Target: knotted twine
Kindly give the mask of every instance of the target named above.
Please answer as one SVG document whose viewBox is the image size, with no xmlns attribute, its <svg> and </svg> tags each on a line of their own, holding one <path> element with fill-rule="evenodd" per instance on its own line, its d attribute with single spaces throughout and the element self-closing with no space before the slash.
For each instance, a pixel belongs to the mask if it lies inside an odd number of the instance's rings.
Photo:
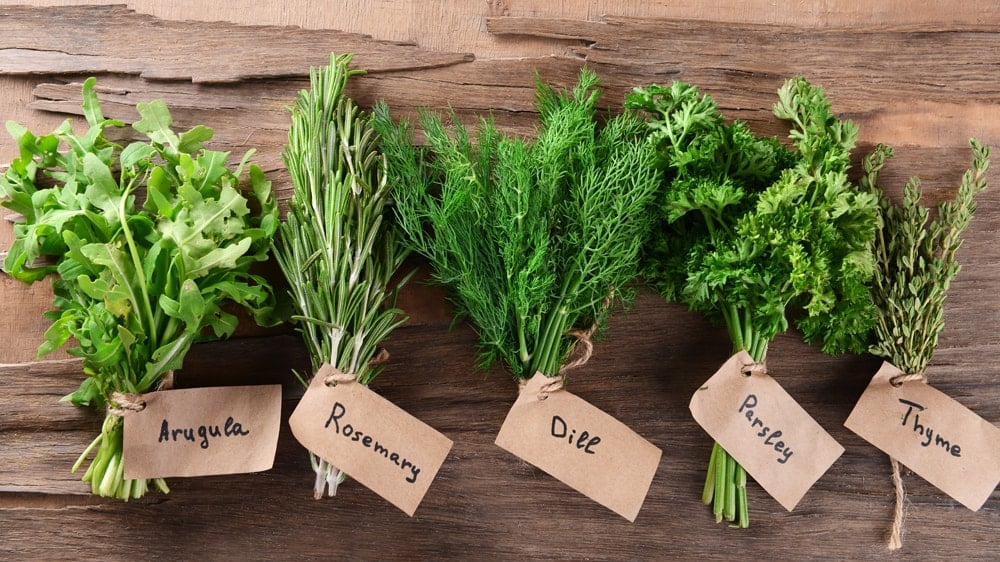
<svg viewBox="0 0 1000 562">
<path fill-rule="evenodd" d="M 347 373 L 342 372 L 333 365 L 326 362 L 316 374 L 317 376 L 324 375 L 323 381 L 326 386 L 333 386 L 344 383 L 356 382 L 357 378 L 357 374 Z M 368 363 L 368 367 L 374 367 L 388 362 L 390 356 L 388 351 L 384 348 L 379 348 L 377 353 Z"/>
<path fill-rule="evenodd" d="M 890 460 L 892 471 L 892 480 L 895 491 L 894 517 L 888 542 L 888 550 L 893 551 L 898 550 L 902 545 L 901 539 L 904 514 L 905 493 L 902 481 L 899 462 L 894 457 L 890 456 Z M 907 382 L 917 381 L 927 383 L 925 373 L 904 373 L 890 378 L 890 382 L 895 388 Z"/>
<path fill-rule="evenodd" d="M 115 391 L 111 393 L 107 408 L 108 414 L 118 417 L 124 417 L 126 412 L 138 412 L 143 410 L 146 406 L 146 402 L 140 398 L 140 395 Z M 161 378 L 157 387 L 157 391 L 169 390 L 173 388 L 175 382 L 174 371 L 169 369 Z"/>
<path fill-rule="evenodd" d="M 563 388 L 565 384 L 565 375 L 566 371 L 583 366 L 589 361 L 593 352 L 593 345 L 592 338 L 597 326 L 596 322 L 585 330 L 574 329 L 567 331 L 566 335 L 576 338 L 576 342 L 556 376 L 551 377 L 550 381 L 541 386 L 538 391 L 538 400 L 545 400 L 549 394 Z M 519 390 L 523 390 L 527 383 L 528 379 L 523 379 L 518 382 Z"/>
</svg>

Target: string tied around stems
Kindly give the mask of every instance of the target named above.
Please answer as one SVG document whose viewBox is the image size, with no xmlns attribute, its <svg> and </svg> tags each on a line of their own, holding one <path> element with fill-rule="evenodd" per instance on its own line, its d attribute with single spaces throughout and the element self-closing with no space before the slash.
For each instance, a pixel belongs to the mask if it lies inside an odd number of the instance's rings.
<svg viewBox="0 0 1000 562">
<path fill-rule="evenodd" d="M 356 382 L 357 378 L 357 374 L 351 373 L 345 373 L 328 363 L 323 365 L 315 376 L 323 376 L 323 382 L 328 386 L 335 386 L 338 384 Z M 368 367 L 374 367 L 388 362 L 390 355 L 388 351 L 384 348 L 379 348 L 377 353 L 368 363 Z"/>
<path fill-rule="evenodd" d="M 596 322 L 585 330 L 575 329 L 569 330 L 566 334 L 577 339 L 576 343 L 561 366 L 556 376 L 550 377 L 549 381 L 540 386 L 537 390 L 537 396 L 539 400 L 545 400 L 551 393 L 562 389 L 565 385 L 567 371 L 583 366 L 588 362 L 593 353 L 593 343 L 592 338 L 597 326 Z M 519 381 L 519 390 L 523 390 L 527 386 L 528 379 Z"/>
<path fill-rule="evenodd" d="M 894 457 L 890 456 L 890 460 L 892 472 L 891 476 L 894 487 L 894 493 L 895 499 L 893 520 L 888 541 L 888 550 L 893 551 L 900 549 L 902 545 L 901 539 L 903 528 L 905 495 L 900 468 L 900 464 Z M 927 383 L 927 377 L 922 371 L 915 373 L 904 373 L 891 377 L 889 382 L 893 387 L 898 387 L 907 382 L 916 382 Z"/>
<path fill-rule="evenodd" d="M 146 402 L 140 398 L 140 395 L 115 391 L 110 395 L 107 408 L 107 412 L 111 415 L 119 417 L 123 417 L 126 412 L 138 412 L 144 410 L 146 406 Z M 163 391 L 173 389 L 175 382 L 174 370 L 168 370 L 161 378 L 156 391 Z"/>
<path fill-rule="evenodd" d="M 112 393 L 108 402 L 107 411 L 111 416 L 123 417 L 128 412 L 138 412 L 144 410 L 146 406 L 146 402 L 140 399 L 140 396 L 135 394 L 129 394 L 116 391 Z"/>
<path fill-rule="evenodd" d="M 768 372 L 766 362 L 762 360 L 763 361 L 742 365 L 740 372 L 745 377 L 750 377 L 756 375 L 766 375 Z"/>
</svg>

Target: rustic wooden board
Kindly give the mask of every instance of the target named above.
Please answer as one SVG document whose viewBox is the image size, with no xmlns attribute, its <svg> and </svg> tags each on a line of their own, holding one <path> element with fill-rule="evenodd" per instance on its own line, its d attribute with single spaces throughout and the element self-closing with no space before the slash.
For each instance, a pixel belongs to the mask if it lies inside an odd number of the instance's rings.
<svg viewBox="0 0 1000 562">
<path fill-rule="evenodd" d="M 43 284 L 27 288 L 4 278 L 0 290 L 0 554 L 10 559 L 220 559 L 445 557 L 637 559 L 770 558 L 870 559 L 881 557 L 892 506 L 887 458 L 841 426 L 879 362 L 870 356 L 827 357 L 788 334 L 772 343 L 768 366 L 782 384 L 847 450 L 792 514 L 786 512 L 756 485 L 749 486 L 752 529 L 738 532 L 716 524 L 698 500 L 711 442 L 689 417 L 687 399 L 729 353 L 724 331 L 644 290 L 634 310 L 615 319 L 590 364 L 571 375 L 571 389 L 628 424 L 666 452 L 644 507 L 632 525 L 494 446 L 492 442 L 515 395 L 514 385 L 499 366 L 486 375 L 474 369 L 475 333 L 463 323 L 450 330 L 450 312 L 441 291 L 414 282 L 400 300 L 412 319 L 390 341 L 391 362 L 373 388 L 455 440 L 454 449 L 412 520 L 354 482 L 344 485 L 336 499 L 313 501 L 307 456 L 284 429 L 274 470 L 264 474 L 172 480 L 172 492 L 127 504 L 93 498 L 68 468 L 100 427 L 100 416 L 56 402 L 79 383 L 79 363 L 72 359 L 32 363 L 49 297 Z M 897 193 L 906 175 L 921 174 L 929 203 L 951 196 L 969 159 L 968 135 L 1000 146 L 996 73 L 1000 60 L 1000 19 L 992 2 L 970 2 L 954 7 L 896 2 L 781 6 L 762 0 L 717 3 L 607 1 L 450 3 L 385 2 L 359 7 L 308 1 L 294 8 L 233 1 L 211 13 L 190 0 L 137 1 L 128 6 L 30 9 L 0 5 L 0 107 L 33 128 L 45 129 L 79 110 L 81 80 L 97 73 L 106 115 L 132 121 L 136 102 L 162 97 L 173 110 L 178 128 L 204 123 L 216 129 L 217 147 L 240 153 L 252 147 L 283 198 L 290 187 L 279 158 L 288 122 L 286 107 L 304 85 L 308 65 L 325 63 L 328 50 L 359 50 L 356 62 L 374 72 L 353 82 L 350 93 L 365 106 L 382 97 L 402 116 L 422 107 L 454 107 L 464 121 L 490 109 L 501 128 L 531 135 L 534 69 L 548 80 L 569 86 L 582 63 L 593 65 L 606 81 L 605 105 L 615 106 L 633 85 L 683 79 L 697 84 L 759 132 L 783 133 L 768 110 L 781 80 L 799 72 L 828 88 L 836 110 L 860 123 L 863 148 L 885 141 L 898 147 L 885 179 Z M 960 257 L 965 267 L 952 286 L 941 345 L 929 374 L 931 382 L 989 420 L 1000 422 L 1000 378 L 991 360 L 1000 350 L 1000 189 L 985 192 Z M 907 517 L 902 558 L 995 559 L 1000 525 L 1000 491 L 974 514 L 907 471 Z M 266 333 L 244 330 L 242 339 L 196 346 L 178 377 L 179 386 L 279 382 L 284 385 L 286 418 L 301 392 L 289 370 L 306 368 L 307 358 L 296 336 L 286 328 Z M 160 51 L 136 47 L 134 36 L 155 32 Z M 0 220 L 0 252 L 10 240 L 10 226 Z M 13 144 L 2 139 L 0 162 L 13 155 Z"/>
</svg>

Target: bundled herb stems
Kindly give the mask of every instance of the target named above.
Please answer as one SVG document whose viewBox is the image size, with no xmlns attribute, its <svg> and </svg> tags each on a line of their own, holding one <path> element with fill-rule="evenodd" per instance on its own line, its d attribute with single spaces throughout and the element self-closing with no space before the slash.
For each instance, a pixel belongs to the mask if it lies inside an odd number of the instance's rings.
<svg viewBox="0 0 1000 562">
<path fill-rule="evenodd" d="M 660 200 L 660 225 L 648 248 L 644 277 L 667 299 L 683 303 L 726 325 L 735 351 L 746 350 L 758 365 L 764 362 L 769 341 L 789 326 L 789 316 L 802 314 L 796 323 L 808 341 L 822 341 L 824 352 L 859 351 L 875 317 L 868 289 L 874 271 L 873 242 L 878 221 L 876 198 L 869 193 L 855 189 L 847 179 L 850 153 L 856 141 L 857 127 L 832 115 L 824 91 L 797 77 L 780 87 L 773 114 L 791 124 L 789 137 L 796 150 L 787 150 L 776 139 L 756 137 L 741 121 L 726 123 L 712 99 L 685 83 L 636 89 L 626 97 L 626 107 L 643 110 L 651 116 L 648 125 L 666 172 L 666 185 Z M 717 521 L 724 519 L 741 528 L 749 525 L 745 488 L 746 472 L 719 444 L 714 445 L 702 499 L 712 505 Z"/>
<path fill-rule="evenodd" d="M 236 329 L 237 317 L 222 308 L 225 303 L 237 303 L 263 322 L 271 313 L 272 297 L 267 281 L 250 273 L 251 264 L 265 260 L 277 222 L 277 205 L 260 168 L 250 165 L 251 201 L 239 189 L 239 177 L 252 152 L 248 152 L 234 171 L 225 165 L 230 153 L 206 150 L 202 145 L 213 137 L 211 129 L 200 125 L 178 135 L 171 130 L 172 118 L 162 100 L 137 105 L 141 119 L 132 127 L 148 139 L 121 146 L 106 139 L 104 130 L 124 123 L 104 118 L 90 77 L 83 85 L 83 110 L 90 128 L 84 135 L 73 134 L 69 120 L 50 135 L 37 136 L 13 122 L 6 124 L 21 150 L 0 181 L 2 204 L 24 216 L 3 267 L 8 274 L 29 284 L 53 273 L 54 309 L 45 316 L 53 321 L 38 352 L 40 357 L 75 339 L 68 352 L 82 358 L 86 380 L 66 399 L 76 405 L 108 409 L 101 433 L 78 459 L 74 471 L 96 450 L 83 479 L 91 483 L 94 494 L 126 500 L 143 496 L 151 485 L 168 492 L 163 479 L 124 479 L 121 408 L 134 407 L 133 396 L 150 391 L 172 370 L 180 368 L 192 343 L 207 336 L 227 337 Z M 144 189 L 146 198 L 140 207 L 135 200 Z M 51 257 L 55 263 L 38 264 L 42 257 Z"/>
<path fill-rule="evenodd" d="M 299 328 L 309 352 L 314 373 L 325 363 L 367 385 L 383 368 L 375 362 L 381 344 L 405 319 L 394 306 L 396 291 L 402 283 L 392 284 L 393 277 L 408 253 L 384 218 L 390 195 L 385 158 L 378 152 L 378 139 L 369 117 L 343 92 L 350 77 L 364 72 L 347 69 L 353 55 L 331 55 L 330 66 L 310 70 L 310 88 L 299 93 L 292 111 L 292 122 L 283 158 L 292 178 L 294 190 L 286 220 L 282 222 L 273 250 L 289 284 Z M 316 478 L 314 492 L 318 500 L 326 489 L 332 497 L 345 476 L 336 466 L 311 453 Z"/>
<path fill-rule="evenodd" d="M 896 386 L 908 381 L 926 381 L 925 371 L 932 358 L 944 325 L 944 306 L 947 290 L 960 268 L 956 255 L 976 207 L 975 197 L 987 187 L 986 176 L 989 166 L 989 149 L 972 138 L 973 163 L 963 176 L 954 200 L 940 203 L 933 218 L 929 209 L 921 205 L 921 185 L 918 178 L 912 178 L 905 184 L 901 204 L 894 204 L 878 185 L 878 177 L 885 163 L 892 155 L 892 148 L 881 145 L 865 159 L 862 186 L 878 197 L 883 223 L 876 239 L 876 272 L 872 293 L 877 309 L 877 320 L 874 327 L 874 342 L 869 351 L 889 362 L 901 372 L 889 381 Z M 904 493 L 897 460 L 891 457 L 892 476 L 896 492 L 896 504 L 888 548 L 895 550 L 901 546 Z"/>
<path fill-rule="evenodd" d="M 481 119 L 473 137 L 453 114 L 450 129 L 437 114 L 423 112 L 419 118 L 429 146 L 425 149 L 415 147 L 409 123 L 394 124 L 385 104 L 375 107 L 375 119 L 389 163 L 390 181 L 396 186 L 397 216 L 411 248 L 431 261 L 435 280 L 450 289 L 458 313 L 470 318 L 478 327 L 483 367 L 501 357 L 518 381 L 539 373 L 555 378 L 578 340 L 571 331 L 602 323 L 608 312 L 608 298 L 628 298 L 627 286 L 636 274 L 639 250 L 650 225 L 647 210 L 660 179 L 653 163 L 655 155 L 644 136 L 643 123 L 631 113 L 612 117 L 602 126 L 596 120 L 599 78 L 591 71 L 583 68 L 573 92 L 558 92 L 537 80 L 537 105 L 541 116 L 537 140 L 528 140 L 501 134 L 490 119 Z"/>
</svg>

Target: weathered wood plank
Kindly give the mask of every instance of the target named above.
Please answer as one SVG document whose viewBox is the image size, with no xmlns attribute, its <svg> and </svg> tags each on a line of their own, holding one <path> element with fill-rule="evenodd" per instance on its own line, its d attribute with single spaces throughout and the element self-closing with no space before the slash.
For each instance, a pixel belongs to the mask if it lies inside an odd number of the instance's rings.
<svg viewBox="0 0 1000 562">
<path fill-rule="evenodd" d="M 263 26 L 241 26 L 227 23 L 177 22 L 139 14 L 122 6 L 95 6 L 63 7 L 47 10 L 21 6 L 0 7 L 0 18 L 6 26 L 0 38 L 0 72 L 8 74 L 110 73 L 133 74 L 160 80 L 190 80 L 196 83 L 223 83 L 263 77 L 293 77 L 306 75 L 309 67 L 328 63 L 330 51 L 357 53 L 357 63 L 373 72 L 408 70 L 454 65 L 473 60 L 472 54 L 437 52 L 420 49 L 411 44 L 376 41 L 367 36 L 331 30 L 318 31 L 289 27 Z"/>
<path fill-rule="evenodd" d="M 836 110 L 861 124 L 861 140 L 896 145 L 933 146 L 956 146 L 972 135 L 995 145 L 1000 139 L 1000 94 L 990 79 L 1000 67 L 1000 34 L 995 27 L 975 25 L 953 28 L 928 24 L 898 27 L 853 27 L 816 30 L 792 26 L 744 24 L 722 26 L 715 22 L 608 16 L 602 22 L 531 18 L 487 18 L 487 29 L 500 35 L 557 37 L 567 40 L 567 52 L 590 63 L 607 79 L 609 97 L 616 100 L 633 87 L 655 81 L 666 84 L 677 78 L 694 84 L 711 94 L 721 106 L 740 118 L 771 108 L 776 88 L 788 77 L 801 74 L 827 89 Z"/>
<path fill-rule="evenodd" d="M 400 304 L 413 320 L 392 337 L 390 364 L 375 389 L 452 438 L 456 445 L 415 518 L 409 519 L 357 483 L 347 483 L 335 500 L 312 501 L 307 456 L 284 428 L 274 469 L 263 474 L 171 480 L 172 492 L 128 504 L 92 498 L 68 468 L 99 428 L 101 416 L 55 402 L 80 382 L 77 361 L 0 365 L 0 557 L 13 559 L 258 558 L 469 558 L 470 552 L 510 559 L 788 558 L 869 559 L 881 556 L 893 502 L 887 458 L 841 426 L 879 362 L 870 356 L 827 357 L 787 333 L 771 345 L 768 367 L 784 386 L 847 450 L 793 513 L 786 513 L 755 484 L 750 485 L 752 529 L 742 533 L 715 524 L 699 498 L 711 440 L 689 419 L 687 399 L 729 353 L 724 331 L 644 290 L 634 310 L 616 319 L 589 365 L 571 374 L 571 389 L 624 421 L 666 451 L 640 518 L 631 525 L 493 445 L 493 439 L 515 395 L 514 386 L 500 367 L 485 375 L 474 370 L 475 334 L 462 323 L 450 331 L 450 311 L 440 291 L 414 283 L 402 293 Z M 900 2 L 781 5 L 764 0 L 714 3 L 610 0 L 545 3 L 523 0 L 447 6 L 402 0 L 359 7 L 309 2 L 292 8 L 233 1 L 210 13 L 188 0 L 130 3 L 141 11 L 258 23 L 337 27 L 445 50 L 487 52 L 507 58 L 415 67 L 390 71 L 396 53 L 456 56 L 344 34 L 270 28 L 251 38 L 246 29 L 221 23 L 181 24 L 112 8 L 26 11 L 0 7 L 0 49 L 32 49 L 41 74 L 0 80 L 0 95 L 23 96 L 33 87 L 33 111 L 19 104 L 15 117 L 42 131 L 65 113 L 79 114 L 79 72 L 97 72 L 107 114 L 131 121 L 135 102 L 162 97 L 174 109 L 178 128 L 204 123 L 216 129 L 219 148 L 241 153 L 252 145 L 283 198 L 289 187 L 279 159 L 288 119 L 285 107 L 304 84 L 304 68 L 326 62 L 326 47 L 313 49 L 302 37 L 327 37 L 341 47 L 356 41 L 378 44 L 375 72 L 354 82 L 350 94 L 366 106 L 384 97 L 399 115 L 412 115 L 417 107 L 455 107 L 464 121 L 490 109 L 505 131 L 532 134 L 533 69 L 557 84 L 570 85 L 584 61 L 599 71 L 608 86 L 602 103 L 614 107 L 632 86 L 678 78 L 698 84 L 726 109 L 762 133 L 784 133 L 769 111 L 775 89 L 790 73 L 801 72 L 828 88 L 836 110 L 860 123 L 863 149 L 880 140 L 899 147 L 884 179 L 896 194 L 909 174 L 920 173 L 929 203 L 951 196 L 970 157 L 965 141 L 973 133 L 994 146 L 1000 142 L 995 79 L 1000 53 L 995 2 L 931 5 Z M 952 286 L 940 348 L 928 373 L 931 382 L 994 423 L 1000 421 L 999 379 L 991 359 L 1000 351 L 1000 244 L 1000 190 L 986 191 L 959 257 L 965 267 Z M 1000 491 L 977 513 L 970 512 L 905 470 L 908 496 L 903 558 L 993 559 L 1000 525 Z M 178 378 L 179 386 L 281 381 L 285 388 L 286 418 L 301 392 L 288 370 L 307 366 L 297 335 L 282 334 L 195 346 Z M 29 289 L 8 279 L 0 287 L 0 363 L 30 361 L 45 324 L 39 315 L 49 302 L 41 284 Z M 229 43 L 276 45 L 267 78 L 246 80 L 248 63 L 232 72 L 213 65 L 207 42 Z M 180 40 L 143 59 L 132 45 L 137 29 L 205 30 L 197 55 L 182 54 Z M 44 29 L 66 39 L 82 21 L 100 24 L 65 44 L 6 34 L 15 11 L 22 22 L 44 20 Z M 169 70 L 179 81 L 141 78 L 148 68 Z M 486 15 L 532 16 L 524 19 L 493 19 L 476 29 Z M 9 225 L 0 220 L 0 249 L 9 238 Z M 126 15 L 98 23 L 95 13 Z M 604 17 L 604 13 L 672 18 Z M 12 154 L 10 141 L 2 140 L 0 154 Z M 191 83 L 221 77 L 235 83 Z M 287 42 L 269 40 L 288 31 Z"/>
<path fill-rule="evenodd" d="M 20 451 L 45 456 L 32 480 L 1 495 L 0 518 L 5 538 L 0 551 L 17 558 L 58 558 L 64 545 L 73 545 L 75 557 L 125 553 L 153 558 L 296 556 L 362 558 L 467 556 L 471 549 L 494 556 L 519 559 L 584 558 L 592 559 L 805 556 L 866 560 L 879 554 L 892 503 L 887 459 L 840 425 L 878 362 L 869 357 L 827 357 L 788 334 L 774 341 L 768 361 L 775 376 L 848 450 L 793 513 L 787 513 L 754 484 L 749 485 L 753 527 L 746 533 L 717 526 L 699 498 L 710 441 L 688 416 L 688 397 L 729 352 L 724 330 L 712 327 L 699 317 L 644 291 L 634 310 L 615 319 L 591 362 L 571 375 L 571 389 L 629 424 L 667 452 L 637 522 L 631 525 L 493 445 L 493 439 L 516 392 L 513 384 L 499 367 L 485 376 L 473 370 L 475 334 L 467 326 L 427 325 L 400 329 L 390 343 L 391 363 L 373 388 L 452 438 L 457 443 L 414 519 L 409 519 L 357 483 L 347 482 L 334 500 L 312 501 L 307 456 L 284 429 L 274 470 L 262 474 L 173 480 L 170 495 L 155 494 L 131 504 L 71 496 L 81 491 L 77 483 L 60 473 L 80 449 L 70 445 L 91 435 L 84 427 L 59 432 L 52 426 L 29 429 L 16 444 Z M 934 551 L 966 559 L 987 559 L 1000 517 L 999 493 L 977 514 L 964 509 L 909 473 L 906 547 L 914 557 Z M 224 342 L 198 349 L 182 373 L 181 384 L 224 383 L 218 365 L 226 363 L 230 381 L 245 376 L 260 382 L 284 380 L 287 416 L 299 393 L 286 368 L 306 363 L 301 346 L 288 335 L 274 339 Z M 988 370 L 942 351 L 943 360 L 956 360 L 954 367 L 934 366 L 931 378 L 962 369 L 965 380 L 988 377 Z M 987 416 L 1000 416 L 998 405 L 985 394 L 961 398 Z M 79 541 L 71 531 L 87 528 L 88 541 Z M 36 529 L 46 529 L 46 540 L 37 540 Z M 997 349 L 972 349 L 978 357 Z"/>
</svg>

